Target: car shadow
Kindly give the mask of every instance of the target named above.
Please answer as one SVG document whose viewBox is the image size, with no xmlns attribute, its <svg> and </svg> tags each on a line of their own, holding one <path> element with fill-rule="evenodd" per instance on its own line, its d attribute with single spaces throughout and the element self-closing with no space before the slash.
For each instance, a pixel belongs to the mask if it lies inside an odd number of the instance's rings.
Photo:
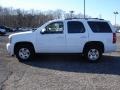
<svg viewBox="0 0 120 90">
<path fill-rule="evenodd" d="M 84 73 L 102 74 L 109 74 L 116 75 L 120 75 L 120 57 L 114 56 L 103 56 L 103 57 L 100 62 L 96 63 L 89 63 L 86 61 L 85 61 L 83 57 L 77 54 L 64 54 L 60 55 L 62 54 L 56 55 L 57 54 L 54 54 L 50 55 L 41 55 L 37 56 L 34 60 L 27 62 L 22 62 L 22 63 L 35 67 L 41 68 L 45 68 L 55 70 L 57 70 L 69 72 Z"/>
</svg>

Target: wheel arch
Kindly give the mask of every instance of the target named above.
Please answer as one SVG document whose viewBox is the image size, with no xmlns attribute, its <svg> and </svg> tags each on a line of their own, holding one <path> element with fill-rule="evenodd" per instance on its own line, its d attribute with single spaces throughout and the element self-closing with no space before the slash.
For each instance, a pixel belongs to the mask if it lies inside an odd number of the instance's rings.
<svg viewBox="0 0 120 90">
<path fill-rule="evenodd" d="M 22 46 L 31 46 L 31 47 L 34 51 L 35 53 L 35 49 L 34 46 L 32 42 L 28 42 L 24 41 L 26 42 L 17 42 L 14 46 L 14 54 L 16 49 L 17 49 L 17 47 L 21 45 Z"/>
<path fill-rule="evenodd" d="M 85 52 L 86 48 L 92 45 L 95 46 L 100 47 L 102 49 L 102 53 L 104 53 L 104 46 L 103 42 L 99 41 L 91 41 L 89 42 L 88 42 L 84 45 L 83 52 Z"/>
</svg>

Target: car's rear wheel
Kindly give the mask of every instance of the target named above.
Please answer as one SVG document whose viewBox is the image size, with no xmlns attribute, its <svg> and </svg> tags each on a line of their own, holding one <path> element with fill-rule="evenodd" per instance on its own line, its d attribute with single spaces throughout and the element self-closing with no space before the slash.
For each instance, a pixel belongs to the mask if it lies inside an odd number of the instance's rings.
<svg viewBox="0 0 120 90">
<path fill-rule="evenodd" d="M 87 47 L 84 53 L 85 58 L 90 62 L 97 62 L 101 59 L 102 55 L 102 51 L 99 47 L 93 46 L 89 47 Z"/>
<path fill-rule="evenodd" d="M 19 61 L 28 61 L 32 59 L 34 55 L 34 51 L 31 46 L 19 45 L 21 46 L 17 46 L 15 52 L 15 54 Z"/>
</svg>

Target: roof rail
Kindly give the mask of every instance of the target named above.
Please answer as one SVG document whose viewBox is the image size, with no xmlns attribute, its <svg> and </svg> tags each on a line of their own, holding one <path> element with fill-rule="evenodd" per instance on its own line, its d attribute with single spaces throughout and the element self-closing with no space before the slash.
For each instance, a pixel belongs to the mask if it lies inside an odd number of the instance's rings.
<svg viewBox="0 0 120 90">
<path fill-rule="evenodd" d="M 88 20 L 89 19 L 94 19 L 103 20 L 105 19 L 95 18 L 66 18 L 68 19 L 64 19 L 67 20 L 78 19 L 84 19 Z"/>
</svg>

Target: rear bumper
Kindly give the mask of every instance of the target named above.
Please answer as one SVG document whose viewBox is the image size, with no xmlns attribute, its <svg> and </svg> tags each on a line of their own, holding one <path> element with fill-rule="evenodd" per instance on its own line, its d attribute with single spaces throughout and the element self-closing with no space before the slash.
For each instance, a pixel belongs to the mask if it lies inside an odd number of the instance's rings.
<svg viewBox="0 0 120 90">
<path fill-rule="evenodd" d="M 6 45 L 6 47 L 8 52 L 10 56 L 13 56 L 14 54 L 14 45 L 13 45 L 9 43 Z"/>
</svg>

